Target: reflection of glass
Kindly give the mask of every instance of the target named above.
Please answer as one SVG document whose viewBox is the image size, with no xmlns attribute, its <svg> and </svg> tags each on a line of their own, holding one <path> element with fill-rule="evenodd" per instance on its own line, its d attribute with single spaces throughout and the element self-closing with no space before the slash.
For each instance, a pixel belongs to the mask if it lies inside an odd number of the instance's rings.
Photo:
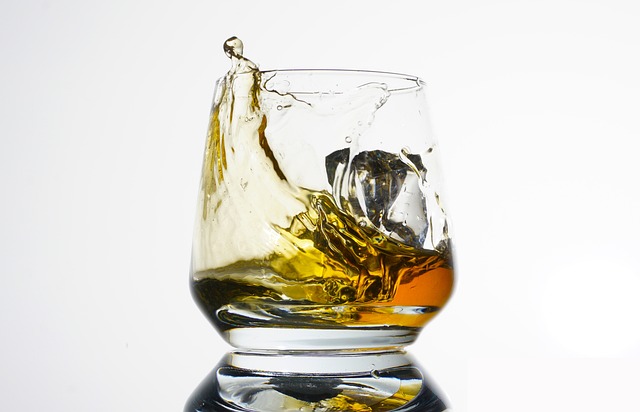
<svg viewBox="0 0 640 412">
<path fill-rule="evenodd" d="M 196 302 L 229 343 L 244 351 L 253 351 L 256 369 L 260 352 L 263 360 L 277 355 L 280 366 L 279 376 L 293 371 L 304 358 L 320 350 L 329 366 L 351 359 L 353 351 L 383 352 L 396 351 L 413 342 L 421 329 L 447 302 L 453 286 L 452 256 L 446 214 L 441 200 L 437 148 L 429 129 L 423 81 L 411 76 L 375 72 L 306 70 L 258 71 L 254 64 L 242 56 L 242 46 L 238 39 L 229 39 L 224 48 L 233 61 L 232 70 L 217 83 L 205 155 L 194 237 L 191 286 Z M 321 410 L 387 411 L 396 409 L 338 409 Z M 358 365 L 351 362 L 347 372 L 356 374 Z M 261 372 L 247 366 L 248 374 Z"/>
<path fill-rule="evenodd" d="M 185 412 L 241 411 L 274 412 L 298 412 L 302 411 L 329 412 L 372 412 L 401 411 L 442 412 L 447 408 L 437 389 L 427 376 L 421 371 L 408 355 L 402 352 L 364 353 L 353 352 L 342 356 L 338 365 L 332 353 L 262 355 L 247 353 L 228 353 L 197 388 L 186 403 Z"/>
</svg>

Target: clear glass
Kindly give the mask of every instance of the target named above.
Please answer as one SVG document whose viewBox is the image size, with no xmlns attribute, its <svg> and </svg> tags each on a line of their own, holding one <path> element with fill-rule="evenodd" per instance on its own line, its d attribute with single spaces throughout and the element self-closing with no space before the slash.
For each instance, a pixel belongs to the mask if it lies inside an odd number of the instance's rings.
<svg viewBox="0 0 640 412">
<path fill-rule="evenodd" d="M 447 401 L 433 382 L 406 353 L 399 351 L 384 353 L 340 353 L 338 364 L 334 353 L 270 354 L 238 352 L 227 354 L 198 387 L 187 402 L 184 412 L 248 412 L 433 412 L 451 411 L 447 408 Z"/>
<path fill-rule="evenodd" d="M 194 234 L 191 279 L 192 295 L 204 314 L 238 353 L 251 353 L 257 368 L 229 366 L 238 369 L 229 376 L 251 380 L 255 373 L 268 375 L 262 381 L 271 383 L 276 375 L 306 376 L 306 387 L 314 386 L 307 376 L 331 376 L 354 389 L 364 382 L 346 384 L 344 379 L 364 373 L 371 378 L 371 368 L 390 356 L 404 356 L 403 348 L 415 340 L 422 327 L 438 313 L 448 300 L 453 286 L 451 243 L 443 199 L 437 145 L 429 125 L 424 83 L 416 77 L 389 73 L 341 70 L 280 70 L 276 71 L 234 70 L 217 82 L 206 147 Z M 424 411 L 425 405 L 414 396 L 370 409 L 313 409 L 311 400 L 290 410 Z M 337 370 L 333 373 L 308 370 L 306 375 L 294 368 L 319 356 Z M 228 404 L 238 408 L 209 410 L 255 410 L 224 391 L 218 395 L 231 397 Z M 283 369 L 269 372 L 257 366 L 276 355 Z M 374 389 L 369 404 L 377 404 L 386 392 Z M 400 373 L 410 381 L 424 382 L 410 373 Z M 353 352 L 368 361 L 354 361 Z M 346 369 L 338 372 L 340 361 Z"/>
</svg>

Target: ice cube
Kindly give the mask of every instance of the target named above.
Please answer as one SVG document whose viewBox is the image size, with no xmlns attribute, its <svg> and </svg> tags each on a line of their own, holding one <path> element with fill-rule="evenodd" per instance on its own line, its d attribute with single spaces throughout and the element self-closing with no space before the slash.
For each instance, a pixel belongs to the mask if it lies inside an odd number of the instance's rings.
<svg viewBox="0 0 640 412">
<path fill-rule="evenodd" d="M 412 246 L 423 247 L 429 227 L 427 204 L 422 183 L 427 173 L 419 154 L 403 154 L 403 156 L 379 150 L 360 152 L 350 159 L 351 153 L 349 147 L 331 153 L 325 160 L 328 181 L 333 190 L 333 196 L 339 206 L 359 221 L 364 221 L 390 237 Z"/>
</svg>

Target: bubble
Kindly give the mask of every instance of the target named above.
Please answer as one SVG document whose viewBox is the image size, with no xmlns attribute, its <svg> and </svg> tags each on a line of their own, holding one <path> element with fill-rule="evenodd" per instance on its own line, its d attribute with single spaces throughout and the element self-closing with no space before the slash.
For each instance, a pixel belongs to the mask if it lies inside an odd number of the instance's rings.
<svg viewBox="0 0 640 412">
<path fill-rule="evenodd" d="M 352 302 L 356 297 L 357 293 L 355 289 L 351 286 L 344 286 L 339 289 L 340 297 L 339 295 L 340 303 Z"/>
<path fill-rule="evenodd" d="M 346 143 L 350 143 L 352 142 L 352 138 L 350 136 L 346 136 L 348 137 L 345 137 L 345 141 Z"/>
<path fill-rule="evenodd" d="M 280 111 L 281 110 L 283 109 L 283 106 L 281 105 L 279 105 L 275 108 Z"/>
<path fill-rule="evenodd" d="M 380 373 L 379 371 L 374 369 L 375 370 L 371 370 L 370 375 L 375 379 L 380 379 Z"/>
<path fill-rule="evenodd" d="M 358 224 L 361 227 L 365 227 L 367 226 L 367 222 L 363 219 L 359 221 Z"/>
</svg>

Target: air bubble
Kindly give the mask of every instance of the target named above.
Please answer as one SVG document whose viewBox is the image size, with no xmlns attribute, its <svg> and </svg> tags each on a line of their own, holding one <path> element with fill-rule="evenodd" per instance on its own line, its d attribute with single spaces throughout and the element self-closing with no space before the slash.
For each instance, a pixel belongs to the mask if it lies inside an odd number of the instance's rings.
<svg viewBox="0 0 640 412">
<path fill-rule="evenodd" d="M 346 143 L 350 143 L 352 142 L 352 138 L 350 136 L 346 136 L 348 137 L 345 137 L 345 141 Z"/>
<path fill-rule="evenodd" d="M 362 227 L 366 227 L 367 226 L 367 222 L 363 219 L 358 222 L 358 226 Z"/>
<path fill-rule="evenodd" d="M 283 109 L 283 106 L 281 105 L 279 105 L 275 108 L 280 111 L 281 110 Z"/>
</svg>

